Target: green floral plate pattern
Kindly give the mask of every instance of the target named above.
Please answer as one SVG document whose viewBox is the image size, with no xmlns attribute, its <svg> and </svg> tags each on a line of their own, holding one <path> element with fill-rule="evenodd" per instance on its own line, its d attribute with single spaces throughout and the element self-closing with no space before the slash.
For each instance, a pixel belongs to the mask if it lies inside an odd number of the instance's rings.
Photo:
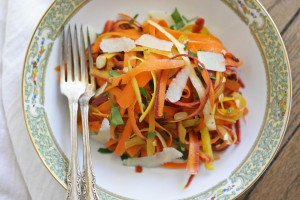
<svg viewBox="0 0 300 200">
<path fill-rule="evenodd" d="M 250 153 L 242 163 L 228 178 L 209 190 L 190 198 L 192 199 L 232 199 L 239 195 L 258 179 L 270 162 L 275 154 L 282 140 L 287 124 L 290 111 L 291 99 L 291 78 L 288 57 L 281 37 L 273 21 L 259 2 L 255 0 L 223 0 L 248 26 L 260 49 L 265 64 L 265 68 L 267 76 L 267 86 L 268 90 L 267 107 L 265 114 L 264 122 L 259 135 Z M 35 30 L 27 51 L 23 70 L 22 93 L 24 115 L 29 135 L 38 154 L 45 166 L 58 182 L 66 189 L 66 174 L 68 166 L 68 160 L 56 143 L 47 119 L 47 115 L 44 108 L 44 87 L 45 73 L 49 57 L 55 40 L 60 32 L 62 25 L 79 9 L 88 1 L 82 0 L 55 0 L 46 12 Z M 98 188 L 98 194 L 103 199 L 125 199 L 108 191 Z"/>
</svg>

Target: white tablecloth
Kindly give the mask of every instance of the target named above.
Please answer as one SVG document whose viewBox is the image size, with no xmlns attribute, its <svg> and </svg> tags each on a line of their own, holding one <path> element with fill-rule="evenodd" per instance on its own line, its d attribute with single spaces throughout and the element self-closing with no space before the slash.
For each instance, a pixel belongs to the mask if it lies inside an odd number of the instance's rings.
<svg viewBox="0 0 300 200">
<path fill-rule="evenodd" d="M 64 199 L 65 195 L 65 191 L 49 173 L 42 163 L 34 149 L 28 135 L 24 120 L 22 108 L 21 95 L 21 87 L 22 69 L 26 50 L 33 32 L 40 19 L 52 2 L 52 0 L 28 0 L 24 1 L 16 0 L 0 0 L 0 95 L 0 188 L 0 200 L 21 200 L 32 199 L 43 200 Z"/>
</svg>

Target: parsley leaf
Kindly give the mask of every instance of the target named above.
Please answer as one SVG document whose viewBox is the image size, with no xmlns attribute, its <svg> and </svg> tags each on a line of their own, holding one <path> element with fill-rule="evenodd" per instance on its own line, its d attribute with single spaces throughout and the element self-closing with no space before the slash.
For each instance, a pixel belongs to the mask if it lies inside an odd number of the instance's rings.
<svg viewBox="0 0 300 200">
<path fill-rule="evenodd" d="M 197 54 L 191 51 L 189 51 L 188 54 L 192 56 L 197 57 Z"/>
<path fill-rule="evenodd" d="M 147 105 L 147 100 L 146 99 L 142 99 L 142 103 L 147 107 L 148 103 Z"/>
<path fill-rule="evenodd" d="M 199 63 L 198 66 L 200 70 L 201 74 L 203 72 L 203 68 Z M 216 78 L 216 77 L 210 75 L 210 79 L 213 80 L 217 79 Z M 201 76 L 201 78 L 199 77 L 202 81 L 203 80 Z"/>
<path fill-rule="evenodd" d="M 109 94 L 110 93 L 105 93 L 101 96 L 108 96 Z"/>
<path fill-rule="evenodd" d="M 187 149 L 183 150 L 180 149 L 182 148 L 178 147 L 177 150 L 181 152 L 183 155 L 181 158 L 184 160 L 187 160 L 188 158 L 188 150 Z"/>
<path fill-rule="evenodd" d="M 199 63 L 198 66 L 200 70 L 201 74 L 203 72 L 203 68 Z"/>
<path fill-rule="evenodd" d="M 109 154 L 107 153 L 111 153 L 113 152 L 106 148 L 99 148 L 98 151 L 100 153 Z"/>
<path fill-rule="evenodd" d="M 148 139 L 151 139 L 155 137 L 156 136 L 156 132 L 149 132 L 148 137 Z"/>
<path fill-rule="evenodd" d="M 111 98 L 108 97 L 108 99 L 112 102 L 112 106 L 111 111 L 109 117 L 111 124 L 114 128 L 118 125 L 123 125 L 124 123 L 122 117 L 118 108 L 119 107 L 115 107 L 114 103 Z"/>
<path fill-rule="evenodd" d="M 176 28 L 174 27 L 176 26 L 172 25 L 171 24 L 170 29 L 174 30 Z"/>
<path fill-rule="evenodd" d="M 121 156 L 120 157 L 122 161 L 129 158 L 130 157 L 126 154 L 124 154 Z"/>
<path fill-rule="evenodd" d="M 191 19 L 187 19 L 183 14 L 182 17 L 185 21 L 187 23 L 189 23 L 197 19 L 199 17 L 195 17 Z"/>
<path fill-rule="evenodd" d="M 111 110 L 110 115 L 111 123 L 114 128 L 118 125 L 123 125 L 124 123 L 119 110 L 118 107 L 112 107 Z"/>
<path fill-rule="evenodd" d="M 179 142 L 174 143 L 176 144 L 180 147 L 185 148 L 185 144 L 181 142 L 177 141 Z"/>
<path fill-rule="evenodd" d="M 198 77 L 202 83 L 205 83 L 205 82 L 201 74 L 197 74 Z M 198 98 L 197 100 L 199 100 Z M 199 97 L 197 96 L 199 98 Z M 201 69 L 200 69 L 201 70 Z M 201 72 L 202 72 L 202 71 Z"/>
<path fill-rule="evenodd" d="M 139 89 L 142 94 L 147 100 L 147 101 L 151 101 L 150 100 L 149 96 L 145 88 L 143 87 L 139 87 Z"/>
<path fill-rule="evenodd" d="M 176 27 L 176 29 L 179 29 L 185 26 L 185 24 L 178 10 L 177 9 L 176 7 L 174 11 L 171 15 L 171 16 L 175 23 Z"/>
<path fill-rule="evenodd" d="M 116 76 L 120 76 L 121 74 L 113 70 L 110 70 L 109 73 L 109 75 L 113 77 Z"/>
<path fill-rule="evenodd" d="M 154 85 L 153 80 L 150 80 L 149 82 L 149 86 L 151 90 L 151 92 L 154 92 Z"/>
<path fill-rule="evenodd" d="M 185 51 L 187 49 L 188 43 L 187 41 L 184 48 Z"/>
<path fill-rule="evenodd" d="M 228 112 L 230 115 L 232 113 L 232 109 L 228 109 L 227 113 Z"/>
<path fill-rule="evenodd" d="M 131 19 L 129 22 L 129 25 L 133 25 L 134 22 L 135 21 Z M 132 18 L 136 19 L 139 15 L 140 14 L 137 14 Z"/>
<path fill-rule="evenodd" d="M 120 66 L 116 65 L 112 68 L 115 70 L 115 69 L 119 69 L 122 70 L 122 68 Z"/>
</svg>

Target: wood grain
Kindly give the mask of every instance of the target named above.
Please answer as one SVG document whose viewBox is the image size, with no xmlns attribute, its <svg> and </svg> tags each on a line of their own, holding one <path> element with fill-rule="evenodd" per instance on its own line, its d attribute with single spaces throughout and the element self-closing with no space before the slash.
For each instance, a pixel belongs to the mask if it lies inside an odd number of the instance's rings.
<svg viewBox="0 0 300 200">
<path fill-rule="evenodd" d="M 300 134 L 296 134 L 291 140 L 288 145 L 282 152 L 263 178 L 251 193 L 246 199 L 252 200 L 261 199 L 283 200 L 292 199 L 299 199 L 300 190 L 300 186 L 299 159 L 300 149 L 298 145 L 300 142 Z"/>
<path fill-rule="evenodd" d="M 280 32 L 282 32 L 288 23 L 294 16 L 300 7 L 300 1 L 298 0 L 262 0 L 260 1 L 265 7 L 265 3 L 267 5 L 266 8 L 274 21 L 276 24 Z"/>
<path fill-rule="evenodd" d="M 266 7 L 282 34 L 286 46 L 290 61 L 293 83 L 293 100 L 289 123 L 285 136 L 277 154 L 266 172 L 262 176 L 245 194 L 238 198 L 238 200 L 244 199 L 248 200 L 272 199 L 270 200 L 300 199 L 300 155 L 299 157 L 300 150 L 299 146 L 300 138 L 300 69 L 300 58 L 299 54 L 300 38 L 300 0 L 261 0 L 262 4 L 267 6 Z"/>
</svg>

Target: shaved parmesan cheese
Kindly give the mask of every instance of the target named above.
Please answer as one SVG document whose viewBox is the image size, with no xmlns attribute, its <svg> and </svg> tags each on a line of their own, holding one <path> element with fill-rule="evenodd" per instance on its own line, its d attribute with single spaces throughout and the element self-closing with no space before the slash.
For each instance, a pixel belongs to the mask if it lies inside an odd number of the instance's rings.
<svg viewBox="0 0 300 200">
<path fill-rule="evenodd" d="M 189 69 L 186 67 L 180 71 L 172 81 L 170 84 L 166 93 L 165 99 L 167 99 L 173 103 L 179 101 L 182 95 L 183 90 L 186 85 L 189 75 Z"/>
<path fill-rule="evenodd" d="M 168 41 L 159 39 L 153 36 L 148 34 L 145 34 L 135 41 L 136 46 L 137 45 L 139 45 L 147 47 L 164 51 L 171 51 L 173 44 L 173 43 Z"/>
<path fill-rule="evenodd" d="M 101 87 L 96 90 L 94 97 L 97 97 L 102 94 L 105 89 L 107 85 L 107 82 L 105 82 Z"/>
<path fill-rule="evenodd" d="M 127 166 L 134 166 L 151 167 L 156 167 L 167 162 L 170 162 L 181 157 L 182 157 L 183 154 L 179 151 L 172 147 L 167 147 L 163 149 L 163 151 L 156 154 L 152 156 L 143 157 L 137 158 L 130 158 L 123 160 L 123 164 Z"/>
<path fill-rule="evenodd" d="M 171 16 L 171 14 L 163 11 L 156 10 L 152 10 L 151 12 L 151 9 L 148 13 L 149 19 L 155 19 L 153 20 L 161 19 L 165 20 L 167 23 L 169 27 L 173 25 L 175 25 L 175 23 Z"/>
<path fill-rule="evenodd" d="M 104 118 L 102 122 L 101 127 L 98 133 L 98 134 L 95 135 L 91 135 L 91 137 L 92 139 L 97 141 L 101 143 L 101 144 L 105 144 L 109 141 L 110 137 L 110 127 L 109 120 L 105 118 Z"/>
<path fill-rule="evenodd" d="M 136 47 L 134 40 L 124 37 L 120 37 L 122 38 L 115 38 L 103 39 L 101 43 L 100 44 L 100 50 L 101 48 L 103 52 L 111 53 L 118 52 L 127 52 Z"/>
<path fill-rule="evenodd" d="M 225 65 L 225 60 L 223 55 L 218 53 L 208 52 L 198 51 L 197 55 L 200 62 L 202 62 L 205 66 L 207 70 L 209 70 L 223 72 L 226 70 Z"/>
</svg>

